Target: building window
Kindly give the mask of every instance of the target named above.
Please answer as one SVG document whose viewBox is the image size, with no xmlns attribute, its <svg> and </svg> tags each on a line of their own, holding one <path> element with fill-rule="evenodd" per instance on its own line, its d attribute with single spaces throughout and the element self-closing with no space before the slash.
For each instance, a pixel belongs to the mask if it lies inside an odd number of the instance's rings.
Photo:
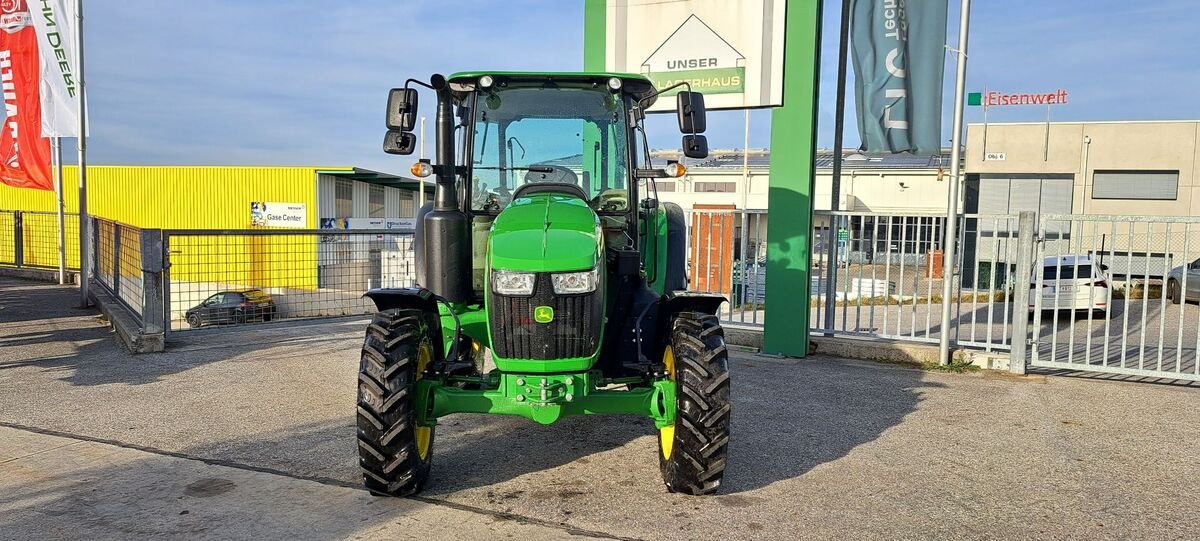
<svg viewBox="0 0 1200 541">
<path fill-rule="evenodd" d="M 677 186 L 676 182 L 656 182 L 655 186 L 658 192 L 677 192 L 676 186 Z"/>
<path fill-rule="evenodd" d="M 385 217 L 385 189 L 383 186 L 371 184 L 369 191 L 369 217 L 374 218 L 380 218 Z"/>
<path fill-rule="evenodd" d="M 1093 199 L 1154 200 L 1177 200 L 1179 175 L 1179 171 L 1112 170 L 1106 171 L 1096 170 L 1093 175 Z"/>
<path fill-rule="evenodd" d="M 353 216 L 353 181 L 342 179 L 335 180 L 335 217 L 340 218 L 348 218 Z"/>
<path fill-rule="evenodd" d="M 721 192 L 730 193 L 736 191 L 736 182 L 695 182 L 695 192 Z"/>
</svg>

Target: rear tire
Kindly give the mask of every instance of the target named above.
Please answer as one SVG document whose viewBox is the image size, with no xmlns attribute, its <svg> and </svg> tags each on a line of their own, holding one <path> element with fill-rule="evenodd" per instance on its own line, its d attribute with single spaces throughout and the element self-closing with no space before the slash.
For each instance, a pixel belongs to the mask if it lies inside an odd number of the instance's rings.
<svg viewBox="0 0 1200 541">
<path fill-rule="evenodd" d="M 708 495 L 716 492 L 720 485 L 726 465 L 727 448 L 730 436 L 730 402 L 728 358 L 723 331 L 716 316 L 695 312 L 678 314 L 674 322 L 667 353 L 673 361 L 667 363 L 668 369 L 676 383 L 676 418 L 674 426 L 660 431 L 659 448 L 660 470 L 668 491 L 696 495 Z"/>
<path fill-rule="evenodd" d="M 377 313 L 367 330 L 362 352 L 358 382 L 357 434 L 360 463 L 366 488 L 376 496 L 409 496 L 421 490 L 430 473 L 433 439 L 433 427 L 417 427 L 414 408 L 417 380 L 432 356 L 433 346 L 425 314 L 420 310 L 392 309 Z"/>
<path fill-rule="evenodd" d="M 1167 293 L 1170 302 L 1177 305 L 1181 303 L 1181 298 L 1179 284 L 1176 280 L 1172 279 L 1168 281 Z"/>
</svg>

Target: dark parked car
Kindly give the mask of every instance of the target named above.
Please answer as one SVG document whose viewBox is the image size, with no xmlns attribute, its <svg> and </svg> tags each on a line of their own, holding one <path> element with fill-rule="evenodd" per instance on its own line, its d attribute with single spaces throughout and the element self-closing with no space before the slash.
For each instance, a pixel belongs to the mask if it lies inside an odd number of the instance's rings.
<svg viewBox="0 0 1200 541">
<path fill-rule="evenodd" d="M 276 305 L 269 295 L 258 289 L 246 289 L 218 292 L 186 312 L 186 321 L 193 328 L 211 324 L 243 323 L 250 320 L 259 319 L 266 321 L 273 319 L 276 313 Z"/>
</svg>

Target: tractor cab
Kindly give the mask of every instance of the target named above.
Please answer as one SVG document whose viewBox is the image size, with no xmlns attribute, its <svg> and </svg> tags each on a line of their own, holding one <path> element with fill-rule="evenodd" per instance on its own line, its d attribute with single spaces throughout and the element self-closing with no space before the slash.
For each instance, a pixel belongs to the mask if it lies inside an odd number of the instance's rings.
<svg viewBox="0 0 1200 541">
<path fill-rule="evenodd" d="M 414 151 L 419 86 L 436 96 L 435 160 L 420 160 L 410 167 L 414 176 L 436 178 L 435 200 L 418 211 L 414 243 L 417 288 L 369 290 L 379 312 L 367 332 L 360 371 L 359 439 L 365 482 L 375 494 L 413 494 L 426 479 L 436 419 L 454 413 L 495 413 L 521 416 L 546 425 L 575 414 L 639 414 L 652 418 L 659 429 L 660 462 L 668 489 L 695 494 L 714 493 L 721 480 L 728 429 L 728 376 L 723 334 L 715 314 L 725 297 L 687 291 L 684 214 L 677 205 L 657 201 L 654 179 L 684 175 L 682 163 L 652 163 L 643 125 L 647 108 L 666 93 L 688 84 L 658 90 L 643 76 L 611 73 L 468 72 L 422 81 L 411 79 L 388 95 L 384 152 L 405 155 Z M 704 96 L 684 89 L 674 94 L 685 157 L 706 158 Z M 676 422 L 690 427 L 677 433 Z"/>
</svg>

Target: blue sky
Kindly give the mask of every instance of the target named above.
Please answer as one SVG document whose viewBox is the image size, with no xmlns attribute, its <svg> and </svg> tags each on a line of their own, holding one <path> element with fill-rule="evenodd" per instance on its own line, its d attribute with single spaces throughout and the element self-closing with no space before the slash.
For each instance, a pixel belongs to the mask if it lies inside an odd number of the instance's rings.
<svg viewBox="0 0 1200 541">
<path fill-rule="evenodd" d="M 411 78 L 472 68 L 574 70 L 582 68 L 582 0 L 407 0 L 335 2 L 307 0 L 212 0 L 205 2 L 129 0 L 87 4 L 86 52 L 91 121 L 89 163 L 122 164 L 286 164 L 352 165 L 393 172 L 405 171 L 411 159 L 381 154 L 385 90 Z M 1195 0 L 1054 0 L 975 1 L 972 16 L 968 87 L 1024 91 L 1069 90 L 1071 102 L 1054 110 L 1055 120 L 1200 119 L 1200 72 L 1195 57 L 1194 29 L 1200 22 Z M 823 43 L 819 144 L 831 145 L 839 1 L 826 1 Z M 741 112 L 713 112 L 709 122 L 710 147 L 742 147 L 744 118 Z M 751 147 L 769 146 L 769 111 L 751 113 Z M 991 121 L 1044 120 L 1044 108 L 1011 108 L 990 113 Z M 659 148 L 677 145 L 678 135 L 667 118 L 656 120 L 651 140 Z M 943 136 L 949 141 L 954 63 L 947 61 Z M 846 144 L 852 147 L 860 142 L 854 127 L 851 79 Z M 948 42 L 956 42 L 958 1 L 952 0 Z M 978 109 L 967 109 L 967 121 L 981 120 Z"/>
</svg>

